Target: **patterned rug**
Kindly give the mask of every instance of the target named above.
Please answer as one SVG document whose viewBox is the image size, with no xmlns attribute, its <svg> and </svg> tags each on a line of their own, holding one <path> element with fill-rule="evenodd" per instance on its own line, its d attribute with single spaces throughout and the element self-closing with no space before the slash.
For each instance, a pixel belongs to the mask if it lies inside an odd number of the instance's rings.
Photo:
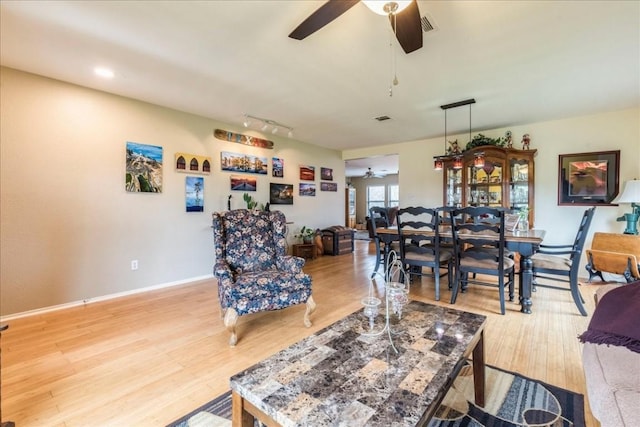
<svg viewBox="0 0 640 427">
<path fill-rule="evenodd" d="M 517 426 L 584 427 L 584 396 L 579 394 L 491 366 L 486 367 L 486 405 L 484 409 L 474 405 L 473 375 L 471 366 L 465 366 L 459 375 L 437 411 L 435 417 L 429 422 L 428 427 L 480 427 L 484 426 L 499 427 Z M 172 423 L 167 427 L 222 427 L 230 426 L 231 410 L 231 393 L 227 392 L 200 408 Z"/>
</svg>

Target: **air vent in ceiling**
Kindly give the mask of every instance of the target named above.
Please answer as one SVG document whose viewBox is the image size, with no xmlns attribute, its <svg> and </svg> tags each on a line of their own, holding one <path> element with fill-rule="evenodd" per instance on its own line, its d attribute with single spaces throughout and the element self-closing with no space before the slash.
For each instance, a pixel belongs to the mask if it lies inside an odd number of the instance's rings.
<svg viewBox="0 0 640 427">
<path fill-rule="evenodd" d="M 388 116 L 384 115 L 381 116 L 377 117 L 375 117 L 375 121 L 376 120 L 380 122 L 392 119 Z"/>
<path fill-rule="evenodd" d="M 425 33 L 431 31 L 435 29 L 435 28 L 431 23 L 427 17 L 426 15 L 421 18 L 422 29 Z"/>
</svg>

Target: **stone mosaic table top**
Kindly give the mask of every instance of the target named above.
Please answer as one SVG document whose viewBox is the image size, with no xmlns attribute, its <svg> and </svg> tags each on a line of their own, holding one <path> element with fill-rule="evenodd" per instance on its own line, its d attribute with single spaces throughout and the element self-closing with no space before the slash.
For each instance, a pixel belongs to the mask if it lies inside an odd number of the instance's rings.
<svg viewBox="0 0 640 427">
<path fill-rule="evenodd" d="M 404 307 L 401 320 L 392 315 L 391 334 L 397 353 L 393 350 L 387 332 L 377 336 L 361 335 L 369 325 L 361 309 L 230 378 L 231 389 L 283 426 L 414 426 L 422 420 L 425 413 L 431 413 L 445 394 L 484 328 L 486 316 L 413 301 Z M 378 321 L 384 323 L 384 318 L 379 316 Z"/>
</svg>

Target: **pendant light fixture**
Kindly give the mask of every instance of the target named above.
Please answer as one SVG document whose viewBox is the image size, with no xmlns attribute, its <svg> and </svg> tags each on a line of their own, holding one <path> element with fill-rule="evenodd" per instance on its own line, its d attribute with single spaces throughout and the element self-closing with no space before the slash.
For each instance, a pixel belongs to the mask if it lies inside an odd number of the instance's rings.
<svg viewBox="0 0 640 427">
<path fill-rule="evenodd" d="M 471 141 L 471 105 L 475 103 L 475 99 L 472 98 L 465 100 L 440 106 L 445 112 L 445 130 L 444 134 L 445 152 L 446 153 L 447 139 L 447 110 L 451 108 L 461 107 L 459 106 L 469 105 L 469 137 Z M 460 153 L 454 153 L 452 168 L 457 170 L 462 169 L 463 165 L 462 156 Z M 448 157 L 446 155 L 440 156 L 436 156 L 434 162 L 434 170 L 439 171 L 444 169 L 444 158 Z M 474 167 L 484 167 L 484 153 L 477 153 L 474 159 Z"/>
<path fill-rule="evenodd" d="M 483 168 L 485 164 L 485 156 L 484 152 L 477 152 L 479 153 L 475 153 L 474 162 L 474 167 L 479 168 Z M 472 120 L 471 122 L 471 102 L 469 105 L 469 141 L 473 140 L 472 139 L 471 134 L 472 125 L 471 127 Z"/>
<path fill-rule="evenodd" d="M 483 168 L 485 163 L 484 158 L 484 152 L 479 152 L 475 154 L 474 161 L 474 167 L 479 168 Z"/>
</svg>

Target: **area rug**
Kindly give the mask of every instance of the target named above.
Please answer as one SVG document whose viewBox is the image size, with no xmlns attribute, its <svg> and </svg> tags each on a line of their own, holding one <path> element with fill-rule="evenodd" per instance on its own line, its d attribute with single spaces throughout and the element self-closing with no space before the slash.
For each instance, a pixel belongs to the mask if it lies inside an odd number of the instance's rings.
<svg viewBox="0 0 640 427">
<path fill-rule="evenodd" d="M 371 240 L 371 238 L 368 231 L 366 230 L 356 230 L 354 233 L 354 239 L 357 240 Z"/>
<path fill-rule="evenodd" d="M 486 405 L 483 409 L 474 404 L 474 397 L 472 366 L 464 366 L 433 418 L 427 427 L 502 427 L 517 426 L 584 427 L 584 396 L 579 394 L 488 365 L 486 371 Z M 227 392 L 200 408 L 172 423 L 167 427 L 215 427 L 230 426 L 231 410 L 231 393 Z"/>
</svg>

